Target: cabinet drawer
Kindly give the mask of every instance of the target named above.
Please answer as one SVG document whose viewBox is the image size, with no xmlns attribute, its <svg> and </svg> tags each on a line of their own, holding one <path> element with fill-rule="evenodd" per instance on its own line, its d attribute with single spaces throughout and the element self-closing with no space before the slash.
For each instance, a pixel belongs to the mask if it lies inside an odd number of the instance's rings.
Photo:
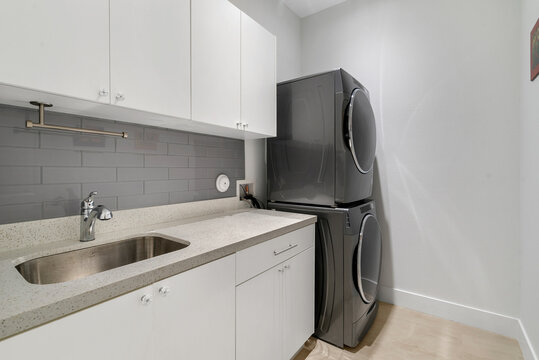
<svg viewBox="0 0 539 360">
<path fill-rule="evenodd" d="M 314 246 L 315 237 L 314 228 L 314 224 L 275 238 L 241 251 L 236 254 L 236 284 L 239 284 L 292 257 L 310 247 Z"/>
</svg>

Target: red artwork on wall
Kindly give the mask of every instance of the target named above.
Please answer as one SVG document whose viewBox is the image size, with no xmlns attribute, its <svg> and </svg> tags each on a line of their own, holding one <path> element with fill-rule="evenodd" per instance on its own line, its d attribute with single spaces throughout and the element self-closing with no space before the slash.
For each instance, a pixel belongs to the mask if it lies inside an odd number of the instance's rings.
<svg viewBox="0 0 539 360">
<path fill-rule="evenodd" d="M 530 35 L 530 43 L 531 49 L 530 47 L 531 61 L 531 80 L 533 81 L 539 74 L 539 18 Z"/>
</svg>

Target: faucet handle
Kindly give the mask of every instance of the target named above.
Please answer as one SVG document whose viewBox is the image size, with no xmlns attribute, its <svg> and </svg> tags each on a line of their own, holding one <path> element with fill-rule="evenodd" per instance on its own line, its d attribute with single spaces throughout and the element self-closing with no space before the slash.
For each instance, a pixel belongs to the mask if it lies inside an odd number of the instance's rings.
<svg viewBox="0 0 539 360">
<path fill-rule="evenodd" d="M 87 209 L 91 209 L 94 207 L 94 203 L 93 196 L 95 196 L 98 194 L 97 191 L 93 191 L 89 193 L 88 197 L 84 199 L 81 203 L 81 209 L 83 210 Z"/>
</svg>

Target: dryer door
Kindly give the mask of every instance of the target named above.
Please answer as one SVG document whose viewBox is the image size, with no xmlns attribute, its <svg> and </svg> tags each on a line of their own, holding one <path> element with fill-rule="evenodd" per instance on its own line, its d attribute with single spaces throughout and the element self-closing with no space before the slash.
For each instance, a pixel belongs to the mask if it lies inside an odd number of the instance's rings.
<svg viewBox="0 0 539 360">
<path fill-rule="evenodd" d="M 374 163 L 376 148 L 376 131 L 374 114 L 369 100 L 369 96 L 366 90 L 359 88 L 353 90 L 347 112 L 347 127 L 344 129 L 345 133 L 345 139 L 352 156 L 357 169 L 362 173 L 368 173 L 372 168 Z"/>
<path fill-rule="evenodd" d="M 378 221 L 375 216 L 371 214 L 367 214 L 363 219 L 360 230 L 359 241 L 355 251 L 355 281 L 356 288 L 360 295 L 364 303 L 369 304 L 374 301 L 376 297 L 380 273 L 381 257 L 381 233 Z"/>
</svg>

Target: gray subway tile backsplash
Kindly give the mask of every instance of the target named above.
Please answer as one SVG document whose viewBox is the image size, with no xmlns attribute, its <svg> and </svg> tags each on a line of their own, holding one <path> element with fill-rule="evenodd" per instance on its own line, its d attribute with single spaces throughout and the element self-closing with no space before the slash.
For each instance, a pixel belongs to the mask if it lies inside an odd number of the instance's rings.
<svg viewBox="0 0 539 360">
<path fill-rule="evenodd" d="M 158 142 L 172 144 L 189 144 L 189 134 L 184 132 L 174 131 L 170 131 L 165 129 L 149 128 L 144 128 L 144 140 L 152 142 Z"/>
<path fill-rule="evenodd" d="M 40 184 L 41 182 L 41 167 L 0 167 L 0 186 L 5 185 L 17 185 Z"/>
<path fill-rule="evenodd" d="M 12 223 L 17 222 L 25 221 L 29 221 L 43 218 L 42 211 L 42 203 L 31 203 L 27 204 L 21 204 L 0 206 L 0 224 Z"/>
<path fill-rule="evenodd" d="M 203 146 L 184 144 L 168 144 L 168 154 L 171 155 L 195 156 L 204 156 L 207 154 L 208 146 Z"/>
<path fill-rule="evenodd" d="M 118 196 L 118 209 L 120 210 L 145 207 L 162 205 L 169 203 L 169 193 L 157 193 L 153 194 L 145 194 L 133 196 Z"/>
<path fill-rule="evenodd" d="M 4 147 L 0 143 L 0 166 L 81 166 L 81 151 L 59 150 L 26 148 Z"/>
<path fill-rule="evenodd" d="M 189 189 L 189 180 L 160 180 L 156 181 L 145 181 L 144 186 L 145 193 L 150 194 L 148 193 L 171 192 L 184 191 Z M 206 179 L 201 179 L 198 181 L 203 181 Z"/>
<path fill-rule="evenodd" d="M 208 148 L 207 151 L 206 156 L 208 157 L 223 158 L 229 158 L 238 159 L 242 158 L 243 154 L 243 150 L 238 149 L 216 148 Z"/>
<path fill-rule="evenodd" d="M 185 179 L 206 178 L 208 177 L 206 169 L 190 168 L 183 167 L 185 168 L 168 168 L 168 175 L 169 179 Z"/>
<path fill-rule="evenodd" d="M 118 168 L 117 173 L 118 181 L 124 181 L 147 180 L 165 180 L 169 179 L 169 168 Z"/>
<path fill-rule="evenodd" d="M 29 112 L 24 111 L 20 111 L 20 108 L 10 107 L 0 105 L 0 126 L 5 127 L 9 127 L 25 129 L 25 124 L 26 120 L 30 120 Z"/>
<path fill-rule="evenodd" d="M 106 182 L 115 182 L 117 170 L 114 168 L 94 168 L 72 167 L 42 167 L 42 183 L 45 184 L 81 183 Z"/>
<path fill-rule="evenodd" d="M 113 196 L 136 195 L 144 193 L 144 186 L 142 181 L 135 181 L 131 182 L 120 182 L 98 183 L 92 183 L 82 184 L 82 194 L 88 194 L 93 191 L 97 191 L 99 196 L 108 197 Z"/>
<path fill-rule="evenodd" d="M 30 133 L 24 129 L 5 127 L 0 127 L 0 143 L 2 146 L 35 148 L 39 147 L 39 134 L 35 133 Z"/>
<path fill-rule="evenodd" d="M 216 186 L 215 184 L 215 180 L 213 179 L 200 179 L 202 180 L 195 179 L 191 179 L 193 180 L 189 180 L 189 190 L 208 190 L 212 189 Z"/>
<path fill-rule="evenodd" d="M 185 156 L 180 156 L 158 155 L 145 155 L 144 159 L 145 167 L 167 167 L 171 168 L 178 167 L 189 167 L 189 158 Z"/>
<path fill-rule="evenodd" d="M 110 154 L 111 153 L 87 152 L 82 152 L 82 167 L 112 167 L 116 168 L 125 167 L 144 167 L 144 156 L 140 154 L 116 153 Z"/>
<path fill-rule="evenodd" d="M 74 200 L 81 198 L 81 184 L 55 184 L 53 185 L 43 184 L 37 185 L 12 185 L 0 186 L 0 205 L 8 205 L 30 203 L 50 201 L 65 200 L 71 199 Z"/>
<path fill-rule="evenodd" d="M 168 150 L 168 144 L 164 143 L 139 140 L 120 139 L 116 139 L 116 151 L 120 153 L 131 153 L 154 154 L 167 154 Z"/>
<path fill-rule="evenodd" d="M 193 167 L 198 168 L 196 167 L 207 168 L 218 168 L 222 167 L 229 168 L 235 168 L 244 167 L 244 162 L 243 158 L 239 159 L 219 158 L 195 157 L 189 157 L 189 167 Z"/>
<path fill-rule="evenodd" d="M 86 151 L 115 152 L 116 148 L 114 138 L 96 135 L 75 135 L 55 133 L 50 132 L 48 133 L 43 132 L 41 134 L 41 148 L 46 149 L 62 149 Z"/>
<path fill-rule="evenodd" d="M 47 123 L 111 131 L 128 131 L 129 139 L 80 134 L 72 134 L 24 128 L 26 120 L 37 121 L 36 110 L 0 105 L 0 224 L 79 214 L 80 202 L 90 191 L 99 191 L 96 203 L 105 205 L 112 210 L 144 207 L 235 196 L 235 185 L 225 193 L 215 191 L 215 179 L 219 173 L 226 173 L 233 183 L 244 176 L 244 142 L 240 140 L 177 131 L 51 112 L 47 112 Z"/>
</svg>

